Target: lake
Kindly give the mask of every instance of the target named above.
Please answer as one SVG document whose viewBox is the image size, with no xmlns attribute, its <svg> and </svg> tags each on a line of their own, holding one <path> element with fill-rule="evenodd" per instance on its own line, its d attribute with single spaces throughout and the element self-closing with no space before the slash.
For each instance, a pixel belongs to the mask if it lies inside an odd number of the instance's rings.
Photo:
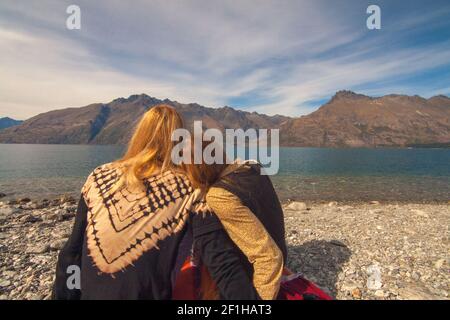
<svg viewBox="0 0 450 320">
<path fill-rule="evenodd" d="M 280 172 L 271 178 L 280 197 L 284 201 L 288 199 L 297 200 L 335 200 L 339 201 L 370 200 L 412 202 L 433 201 L 446 202 L 450 200 L 450 149 L 339 149 L 317 148 L 280 148 Z M 74 145 L 48 145 L 0 144 L 0 192 L 7 194 L 6 199 L 23 197 L 40 198 L 49 198 L 66 193 L 77 195 L 86 177 L 96 166 L 114 160 L 121 156 L 124 150 L 124 146 Z"/>
</svg>

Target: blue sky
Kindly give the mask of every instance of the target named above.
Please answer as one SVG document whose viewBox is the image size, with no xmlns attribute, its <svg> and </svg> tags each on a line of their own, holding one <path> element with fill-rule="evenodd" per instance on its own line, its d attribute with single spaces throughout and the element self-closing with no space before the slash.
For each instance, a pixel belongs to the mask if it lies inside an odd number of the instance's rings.
<svg viewBox="0 0 450 320">
<path fill-rule="evenodd" d="M 373 96 L 395 93 L 428 97 L 439 94 L 450 95 L 450 0 L 418 1 L 313 0 L 307 1 L 264 0 L 160 1 L 27 1 L 1 0 L 0 5 L 0 114 L 23 120 L 42 112 L 58 108 L 86 105 L 95 102 L 108 102 L 115 98 L 138 93 L 185 102 L 194 102 L 211 107 L 231 106 L 236 108 L 263 113 L 296 116 L 309 113 L 325 102 L 338 90 L 346 89 Z M 81 7 L 81 30 L 67 30 L 66 25 L 66 7 L 75 3 Z M 381 7 L 381 30 L 368 30 L 366 26 L 366 9 L 371 3 Z"/>
</svg>

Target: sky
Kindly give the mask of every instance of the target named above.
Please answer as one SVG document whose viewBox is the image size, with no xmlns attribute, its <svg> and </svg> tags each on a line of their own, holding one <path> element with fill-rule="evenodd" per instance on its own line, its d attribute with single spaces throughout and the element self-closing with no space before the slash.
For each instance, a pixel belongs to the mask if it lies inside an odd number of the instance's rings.
<svg viewBox="0 0 450 320">
<path fill-rule="evenodd" d="M 268 114 L 299 116 L 312 112 L 329 99 L 339 90 L 349 90 L 373 96 L 395 93 L 429 97 L 439 94 L 450 95 L 450 0 L 421 1 L 311 0 L 235 0 L 105 1 L 47 0 L 33 1 L 1 0 L 0 8 L 0 115 L 23 120 L 48 110 L 82 106 L 97 102 L 108 102 L 116 98 L 143 93 L 162 99 L 167 98 L 184 103 L 194 102 L 210 107 L 230 106 L 238 109 Z M 81 11 L 81 30 L 69 30 L 66 26 L 67 6 L 77 4 Z M 381 29 L 369 30 L 366 25 L 368 5 L 377 4 L 381 10 Z"/>
</svg>

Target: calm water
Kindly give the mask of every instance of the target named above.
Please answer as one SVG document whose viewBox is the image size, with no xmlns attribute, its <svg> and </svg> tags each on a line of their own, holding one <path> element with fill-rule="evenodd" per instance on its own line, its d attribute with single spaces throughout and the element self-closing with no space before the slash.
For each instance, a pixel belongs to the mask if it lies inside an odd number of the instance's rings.
<svg viewBox="0 0 450 320">
<path fill-rule="evenodd" d="M 308 148 L 280 148 L 280 170 L 278 175 L 271 177 L 281 200 L 292 199 L 315 200 L 387 200 L 410 201 L 450 201 L 450 149 L 330 149 Z M 97 166 L 120 157 L 124 149 L 120 146 L 42 145 L 12 145 L 0 144 L 0 192 L 7 194 L 8 198 L 28 196 L 35 198 L 50 197 L 66 193 L 77 194 L 90 171 Z"/>
</svg>

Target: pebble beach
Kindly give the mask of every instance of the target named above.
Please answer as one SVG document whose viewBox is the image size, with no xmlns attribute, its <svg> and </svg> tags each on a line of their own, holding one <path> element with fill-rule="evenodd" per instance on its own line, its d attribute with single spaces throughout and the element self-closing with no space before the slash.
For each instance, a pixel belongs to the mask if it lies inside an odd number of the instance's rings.
<svg viewBox="0 0 450 320">
<path fill-rule="evenodd" d="M 445 203 L 411 204 L 373 201 L 362 203 L 341 203 L 332 201 L 325 203 L 288 202 L 284 206 L 286 232 L 289 254 L 288 267 L 314 282 L 336 299 L 376 299 L 381 300 L 404 299 L 449 299 L 450 287 L 450 241 L 449 237 L 450 205 Z M 77 204 L 75 199 L 68 195 L 59 199 L 32 201 L 27 198 L 0 202 L 0 299 L 49 299 L 54 275 L 57 256 L 71 232 Z"/>
</svg>

